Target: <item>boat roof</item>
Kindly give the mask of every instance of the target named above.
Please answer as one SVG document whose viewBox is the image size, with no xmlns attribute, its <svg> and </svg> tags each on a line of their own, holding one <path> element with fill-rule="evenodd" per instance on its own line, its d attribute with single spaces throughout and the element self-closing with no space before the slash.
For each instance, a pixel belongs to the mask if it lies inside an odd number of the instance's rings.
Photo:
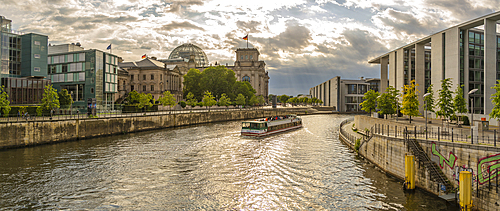
<svg viewBox="0 0 500 211">
<path fill-rule="evenodd" d="M 252 121 L 244 121 L 241 123 L 265 123 L 266 121 L 250 120 Z"/>
</svg>

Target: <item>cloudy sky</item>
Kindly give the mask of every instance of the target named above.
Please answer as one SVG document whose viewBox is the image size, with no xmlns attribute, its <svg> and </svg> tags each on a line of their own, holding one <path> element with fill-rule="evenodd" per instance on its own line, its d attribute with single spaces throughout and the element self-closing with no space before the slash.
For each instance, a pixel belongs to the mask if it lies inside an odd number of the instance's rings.
<svg viewBox="0 0 500 211">
<path fill-rule="evenodd" d="M 205 50 L 211 63 L 217 62 L 233 64 L 235 57 L 234 50 L 247 46 L 242 37 L 249 33 L 249 45 L 259 49 L 261 54 L 260 59 L 265 61 L 270 77 L 270 93 L 294 95 L 308 93 L 310 88 L 338 75 L 346 79 L 355 79 L 361 77 L 380 77 L 379 66 L 367 64 L 368 60 L 402 45 L 467 20 L 497 11 L 500 7 L 500 0 L 404 0 L 263 0 L 241 1 L 180 0 L 174 1 L 152 0 L 0 0 L 0 15 L 12 20 L 14 30 L 41 33 L 49 36 L 49 43 L 60 44 L 80 42 L 87 49 L 91 48 L 104 50 L 111 43 L 113 47 L 113 53 L 122 57 L 127 61 L 138 61 L 143 54 L 165 59 L 175 47 L 184 43 L 193 43 Z"/>
</svg>

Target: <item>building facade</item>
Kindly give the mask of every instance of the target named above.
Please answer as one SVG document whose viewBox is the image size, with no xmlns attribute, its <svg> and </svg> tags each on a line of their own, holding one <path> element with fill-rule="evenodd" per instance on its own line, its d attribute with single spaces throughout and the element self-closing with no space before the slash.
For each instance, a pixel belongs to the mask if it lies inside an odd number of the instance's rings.
<svg viewBox="0 0 500 211">
<path fill-rule="evenodd" d="M 435 97 L 443 79 L 450 78 L 452 82 L 452 91 L 459 86 L 463 86 L 463 96 L 468 102 L 468 110 L 473 100 L 473 107 L 472 112 L 479 115 L 487 116 L 494 109 L 490 97 L 496 91 L 492 87 L 496 85 L 496 80 L 500 79 L 500 67 L 498 63 L 500 55 L 500 36 L 497 31 L 497 25 L 500 18 L 500 12 L 495 12 L 457 25 L 428 36 L 379 56 L 369 61 L 370 64 L 381 64 L 381 78 L 382 84 L 386 83 L 400 90 L 412 80 L 416 81 L 419 90 L 418 97 L 420 105 L 420 113 L 424 113 L 423 108 L 423 96 L 427 91 L 427 87 L 432 83 Z M 469 96 L 468 92 L 474 89 L 479 90 Z"/>
<path fill-rule="evenodd" d="M 47 53 L 48 36 L 32 33 L 24 34 L 20 32 L 16 32 L 11 29 L 11 21 L 0 15 L 0 85 L 4 86 L 7 93 L 8 93 L 11 104 L 31 104 L 40 103 L 42 96 L 44 86 L 51 84 L 47 77 Z"/>
<path fill-rule="evenodd" d="M 182 101 L 182 85 L 181 81 L 182 75 L 177 65 L 167 65 L 167 64 L 156 60 L 156 58 L 147 58 L 137 62 L 124 62 L 119 64 L 120 68 L 121 68 L 128 72 L 129 80 L 129 92 L 134 90 L 140 93 L 152 94 L 153 98 L 157 101 L 162 96 L 163 92 L 168 91 L 173 95 L 177 102 Z"/>
<path fill-rule="evenodd" d="M 380 79 L 370 78 L 369 79 L 361 78 L 358 80 L 348 80 L 342 79 L 339 75 L 318 85 L 309 89 L 309 94 L 311 97 L 315 97 L 323 101 L 323 106 L 333 107 L 333 111 L 334 110 L 341 112 L 362 112 L 360 104 L 363 102 L 363 96 L 368 90 L 372 90 L 376 91 L 380 90 Z"/>
<path fill-rule="evenodd" d="M 63 45 L 49 46 L 49 52 L 51 52 L 48 57 L 48 72 L 54 88 L 58 90 L 67 89 L 74 102 L 73 107 L 80 109 L 86 109 L 88 98 L 95 98 L 97 102 L 97 110 L 113 110 L 118 90 L 118 56 L 95 49 L 86 50 L 74 44 L 65 44 Z M 67 49 L 66 51 L 60 49 Z"/>
</svg>

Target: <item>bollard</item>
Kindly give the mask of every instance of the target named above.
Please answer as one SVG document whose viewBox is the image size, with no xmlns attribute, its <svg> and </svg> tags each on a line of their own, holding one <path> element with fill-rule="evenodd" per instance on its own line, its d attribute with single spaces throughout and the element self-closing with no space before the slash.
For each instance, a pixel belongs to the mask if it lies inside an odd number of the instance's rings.
<svg viewBox="0 0 500 211">
<path fill-rule="evenodd" d="M 417 138 L 417 134 L 416 129 L 417 131 L 416 126 L 414 126 L 414 134 L 415 140 Z"/>
<path fill-rule="evenodd" d="M 454 138 L 453 135 L 454 137 L 453 132 L 453 127 L 452 129 L 452 133 L 451 131 L 452 138 L 452 142 L 454 142 Z"/>
<path fill-rule="evenodd" d="M 406 190 L 414 190 L 415 188 L 415 183 L 414 178 L 415 180 L 414 161 L 414 156 L 412 155 L 405 155 L 405 178 L 406 180 L 404 186 Z"/>
<path fill-rule="evenodd" d="M 471 126 L 471 144 L 473 144 L 473 130 Z"/>
<path fill-rule="evenodd" d="M 440 141 L 440 127 L 438 127 L 438 135 L 437 133 L 438 137 L 438 141 Z"/>
<path fill-rule="evenodd" d="M 494 145 L 496 148 L 496 130 L 494 130 Z"/>
<path fill-rule="evenodd" d="M 472 190 L 472 173 L 467 171 L 461 171 L 459 177 L 459 189 L 460 195 L 459 193 L 460 206 L 461 210 L 467 210 L 467 211 L 472 209 L 472 196 L 471 198 Z"/>
<path fill-rule="evenodd" d="M 398 133 L 397 132 L 397 126 L 395 126 L 395 136 L 396 138 Z"/>
</svg>

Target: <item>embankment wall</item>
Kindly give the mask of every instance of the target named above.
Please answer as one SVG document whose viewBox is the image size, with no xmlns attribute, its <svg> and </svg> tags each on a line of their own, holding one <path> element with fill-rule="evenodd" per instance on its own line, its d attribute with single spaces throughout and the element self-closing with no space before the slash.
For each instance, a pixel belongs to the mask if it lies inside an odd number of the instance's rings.
<svg viewBox="0 0 500 211">
<path fill-rule="evenodd" d="M 500 148 L 486 145 L 482 145 L 433 140 L 417 139 L 416 140 L 431 160 L 438 165 L 443 173 L 456 189 L 458 186 L 458 178 L 459 172 L 464 170 L 473 172 L 473 202 L 475 209 L 484 210 L 500 210 L 498 182 L 498 177 L 500 173 Z M 361 145 L 358 151 L 359 154 L 386 172 L 404 181 L 405 176 L 404 159 L 406 154 L 412 154 L 404 139 L 400 137 L 391 137 L 383 135 L 373 134 L 372 138 L 368 141 Z M 443 195 L 444 191 L 440 191 L 440 185 L 436 182 L 432 180 L 423 163 L 416 160 L 415 165 L 416 174 L 415 181 L 417 187 L 437 195 Z M 357 128 L 371 128 L 371 126 L 376 124 L 404 126 L 409 126 L 409 124 L 403 124 L 376 118 L 372 118 L 367 116 L 356 116 L 354 121 Z M 350 140 L 341 134 L 341 139 L 350 147 L 354 150 L 355 140 Z"/>
<path fill-rule="evenodd" d="M 142 131 L 199 124 L 217 122 L 258 118 L 281 115 L 292 114 L 290 113 L 301 115 L 311 113 L 311 110 L 306 108 L 299 108 L 297 109 L 279 109 L 269 110 L 265 109 L 259 110 L 238 110 L 209 112 L 186 113 L 162 115 L 152 115 L 132 117 L 121 117 L 86 119 L 61 120 L 47 121 L 36 121 L 4 123 L 0 123 L 0 149 L 12 148 L 74 140 L 91 138 L 101 136 L 106 136 L 116 134 L 130 133 Z"/>
</svg>

